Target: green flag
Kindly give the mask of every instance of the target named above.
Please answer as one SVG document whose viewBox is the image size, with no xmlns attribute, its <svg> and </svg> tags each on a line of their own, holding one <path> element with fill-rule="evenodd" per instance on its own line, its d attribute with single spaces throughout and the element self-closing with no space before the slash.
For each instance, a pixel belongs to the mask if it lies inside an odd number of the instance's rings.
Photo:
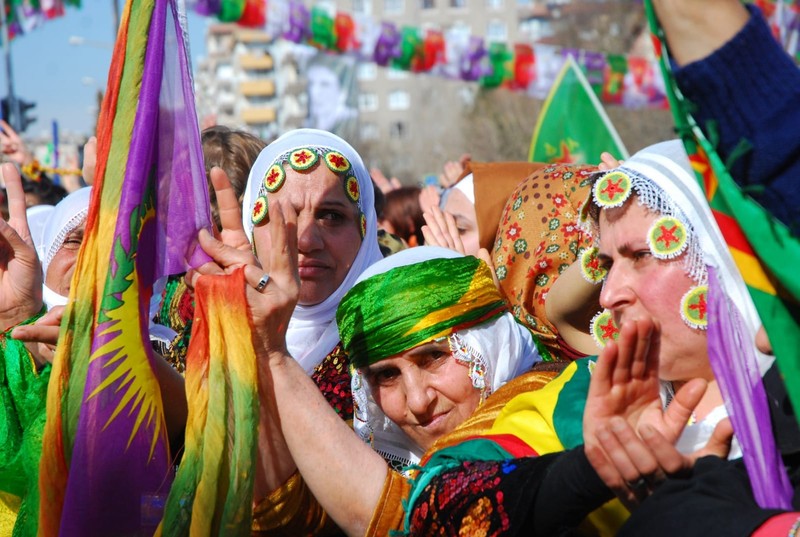
<svg viewBox="0 0 800 537">
<path fill-rule="evenodd" d="M 571 163 L 598 163 L 602 152 L 607 151 L 617 158 L 628 158 L 628 152 L 583 73 L 572 57 L 568 56 L 541 110 L 531 142 L 528 160 L 534 162 Z"/>
</svg>

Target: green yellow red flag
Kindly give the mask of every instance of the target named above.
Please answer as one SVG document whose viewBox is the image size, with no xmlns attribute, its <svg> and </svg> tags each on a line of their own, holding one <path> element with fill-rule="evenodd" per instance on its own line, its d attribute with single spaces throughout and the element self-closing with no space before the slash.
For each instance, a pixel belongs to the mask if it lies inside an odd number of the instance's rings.
<svg viewBox="0 0 800 537">
<path fill-rule="evenodd" d="M 593 164 L 599 163 L 601 153 L 606 151 L 618 158 L 628 158 L 628 152 L 597 97 L 580 68 L 571 56 L 568 56 L 540 112 L 530 146 L 528 160 L 534 162 Z"/>
</svg>

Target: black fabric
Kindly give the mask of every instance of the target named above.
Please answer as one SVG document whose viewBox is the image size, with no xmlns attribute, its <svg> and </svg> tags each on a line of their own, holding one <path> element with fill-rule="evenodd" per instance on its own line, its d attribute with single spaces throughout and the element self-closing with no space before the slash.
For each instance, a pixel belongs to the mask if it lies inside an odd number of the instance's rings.
<svg viewBox="0 0 800 537">
<path fill-rule="evenodd" d="M 741 460 L 731 462 L 711 456 L 697 460 L 690 479 L 670 479 L 657 488 L 653 495 L 637 508 L 618 534 L 618 537 L 638 537 L 646 535 L 650 537 L 700 537 L 723 536 L 727 537 L 748 536 L 766 520 L 781 511 L 760 509 L 755 502 L 746 473 Z"/>
</svg>

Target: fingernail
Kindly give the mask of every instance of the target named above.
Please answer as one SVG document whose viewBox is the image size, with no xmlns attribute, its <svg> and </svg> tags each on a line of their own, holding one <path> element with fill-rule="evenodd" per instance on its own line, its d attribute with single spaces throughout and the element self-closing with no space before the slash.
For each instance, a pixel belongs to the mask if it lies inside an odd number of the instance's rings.
<svg viewBox="0 0 800 537">
<path fill-rule="evenodd" d="M 651 438 L 654 436 L 654 429 L 649 425 L 644 425 L 640 428 L 639 433 L 642 438 L 646 439 Z"/>
</svg>

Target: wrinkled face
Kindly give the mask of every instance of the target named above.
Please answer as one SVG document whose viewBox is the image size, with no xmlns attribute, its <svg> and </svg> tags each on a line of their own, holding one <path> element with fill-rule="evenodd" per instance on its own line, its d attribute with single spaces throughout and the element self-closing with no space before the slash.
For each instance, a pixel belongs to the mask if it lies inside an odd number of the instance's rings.
<svg viewBox="0 0 800 537">
<path fill-rule="evenodd" d="M 447 197 L 443 210 L 453 216 L 455 220 L 461 240 L 465 249 L 466 255 L 477 255 L 479 248 L 479 237 L 476 212 L 474 206 L 464 194 L 457 190 L 452 190 Z"/>
<path fill-rule="evenodd" d="M 269 201 L 278 200 L 294 208 L 297 213 L 298 253 L 299 274 L 301 281 L 299 305 L 317 305 L 331 295 L 342 283 L 355 259 L 361 244 L 357 206 L 346 196 L 342 180 L 322 163 L 309 173 L 299 173 L 286 164 L 286 179 L 279 191 L 268 195 Z M 270 242 L 268 224 L 254 228 L 254 241 L 260 262 L 268 271 Z"/>
<path fill-rule="evenodd" d="M 84 235 L 85 221 L 83 223 L 67 235 L 62 245 L 53 258 L 48 266 L 45 278 L 45 284 L 52 290 L 65 297 L 69 295 L 71 279 L 73 274 Z"/>
<path fill-rule="evenodd" d="M 612 311 L 616 323 L 620 326 L 628 321 L 649 316 L 660 325 L 660 364 L 659 375 L 663 380 L 682 381 L 697 377 L 713 379 L 708 359 L 706 335 L 704 331 L 692 329 L 685 324 L 680 313 L 680 303 L 683 296 L 696 283 L 685 273 L 683 256 L 669 260 L 661 260 L 652 256 L 645 236 L 659 215 L 638 204 L 637 197 L 632 196 L 631 200 L 619 208 L 601 210 L 599 219 L 600 239 L 600 263 L 609 270 L 600 295 L 600 305 Z"/>
<path fill-rule="evenodd" d="M 445 341 L 424 344 L 369 366 L 362 371 L 371 388 L 374 399 L 389 419 L 396 423 L 408 436 L 422 448 L 427 450 L 438 438 L 451 431 L 472 415 L 480 402 L 481 394 L 472 384 L 466 367 L 455 360 L 449 348 L 449 342 Z"/>
</svg>

